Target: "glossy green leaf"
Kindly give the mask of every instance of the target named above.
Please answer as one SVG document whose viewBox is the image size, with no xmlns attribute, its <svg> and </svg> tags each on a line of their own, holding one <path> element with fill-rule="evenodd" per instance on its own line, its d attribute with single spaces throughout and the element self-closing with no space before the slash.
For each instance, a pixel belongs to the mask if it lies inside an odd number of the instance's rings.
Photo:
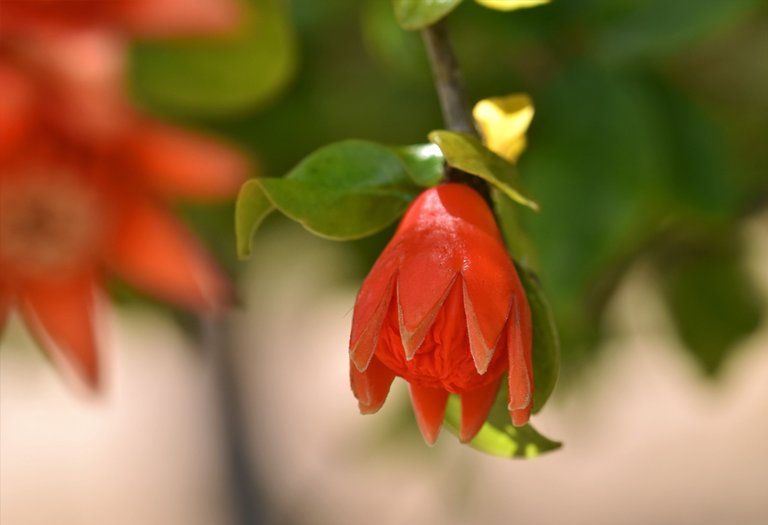
<svg viewBox="0 0 768 525">
<path fill-rule="evenodd" d="M 347 240 L 365 237 L 383 229 L 399 217 L 412 199 L 422 189 L 412 181 L 407 168 L 392 149 L 375 143 L 357 140 L 348 140 L 323 147 L 306 158 L 284 178 L 258 178 L 248 182 L 257 186 L 274 207 L 318 236 L 339 240 Z M 241 219 L 238 223 L 238 234 L 249 236 L 266 213 L 266 206 L 257 190 L 247 185 L 247 189 L 241 194 L 239 205 Z M 245 210 L 251 200 L 255 201 L 256 210 Z M 248 240 L 240 238 L 241 248 Z"/>
<path fill-rule="evenodd" d="M 407 168 L 409 174 L 414 182 L 423 187 L 431 187 L 436 186 L 440 182 L 444 175 L 444 158 L 440 149 L 435 144 L 424 144 L 391 148 L 398 155 Z"/>
<path fill-rule="evenodd" d="M 551 0 L 476 0 L 477 3 L 489 8 L 502 11 L 510 11 L 525 8 L 535 7 L 541 5 L 549 3 Z"/>
<path fill-rule="evenodd" d="M 517 188 L 518 180 L 515 166 L 506 160 L 492 152 L 483 145 L 479 139 L 470 135 L 450 131 L 439 130 L 429 133 L 429 140 L 440 148 L 448 164 L 457 169 L 478 176 L 494 186 L 516 202 L 537 211 L 539 208 L 536 202 L 524 196 L 522 192 Z"/>
<path fill-rule="evenodd" d="M 474 448 L 482 452 L 499 457 L 532 459 L 544 453 L 558 449 L 563 445 L 542 435 L 529 424 L 522 427 L 514 427 L 511 422 L 509 413 L 507 409 L 507 383 L 503 383 L 498 396 L 486 422 L 479 432 L 469 444 Z M 461 417 L 461 408 L 460 397 L 451 394 L 448 401 L 444 423 L 451 432 L 458 435 Z"/>
<path fill-rule="evenodd" d="M 235 215 L 235 226 L 237 245 L 238 258 L 247 258 L 251 253 L 251 240 L 254 233 L 266 217 L 275 209 L 258 180 L 254 179 L 245 183 L 239 193 L 236 204 Z"/>
<path fill-rule="evenodd" d="M 297 47 L 294 35 L 285 11 L 284 3 L 279 0 L 251 0 L 243 2 L 242 28 L 231 36 L 216 38 L 147 42 L 136 44 L 133 49 L 132 78 L 134 91 L 145 103 L 173 112 L 202 115 L 232 113 L 243 109 L 256 107 L 269 101 L 282 91 L 293 76 L 297 61 Z"/>
<path fill-rule="evenodd" d="M 560 343 L 554 316 L 545 295 L 538 277 L 531 271 L 520 264 L 516 264 L 519 277 L 525 290 L 532 316 L 533 344 L 533 353 L 534 398 L 533 412 L 538 413 L 545 405 L 556 385 L 560 369 Z"/>
<path fill-rule="evenodd" d="M 419 30 L 438 21 L 458 6 L 463 0 L 393 0 L 396 17 L 400 26 L 407 30 Z"/>
<path fill-rule="evenodd" d="M 761 316 L 761 306 L 759 298 L 744 266 L 741 246 L 733 237 L 720 239 L 705 238 L 693 243 L 683 240 L 676 240 L 667 252 L 657 260 L 658 273 L 665 298 L 680 336 L 693 356 L 707 373 L 715 374 L 738 342 L 758 328 Z"/>
</svg>

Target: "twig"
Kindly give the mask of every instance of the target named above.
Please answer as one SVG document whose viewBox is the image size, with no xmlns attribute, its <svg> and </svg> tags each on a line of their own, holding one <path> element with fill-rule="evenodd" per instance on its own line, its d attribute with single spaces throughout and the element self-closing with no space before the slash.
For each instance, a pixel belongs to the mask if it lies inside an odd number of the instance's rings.
<svg viewBox="0 0 768 525">
<path fill-rule="evenodd" d="M 422 36 L 427 51 L 431 66 L 435 85 L 446 125 L 450 130 L 473 134 L 477 134 L 467 106 L 463 83 L 458 62 L 449 39 L 445 25 L 443 21 L 438 22 L 423 29 Z"/>
<path fill-rule="evenodd" d="M 446 127 L 451 130 L 479 136 L 468 108 L 459 64 L 449 39 L 445 24 L 442 20 L 423 29 L 422 36 L 432 69 L 434 82 Z M 462 171 L 446 166 L 444 180 L 448 182 L 456 182 L 468 185 L 480 193 L 487 202 L 491 202 L 489 187 L 486 182 L 479 178 Z"/>
</svg>

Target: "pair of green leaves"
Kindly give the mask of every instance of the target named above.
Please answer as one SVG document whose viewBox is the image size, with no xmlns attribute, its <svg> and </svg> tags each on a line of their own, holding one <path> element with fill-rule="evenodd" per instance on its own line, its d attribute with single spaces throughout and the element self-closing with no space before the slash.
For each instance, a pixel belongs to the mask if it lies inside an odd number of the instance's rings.
<svg viewBox="0 0 768 525">
<path fill-rule="evenodd" d="M 418 30 L 435 23 L 455 9 L 464 0 L 393 0 L 396 16 L 399 23 L 405 30 Z M 532 7 L 548 3 L 551 0 L 474 0 L 479 4 L 489 8 L 504 11 L 510 11 L 522 8 Z"/>
<path fill-rule="evenodd" d="M 414 197 L 426 188 L 435 186 L 442 180 L 445 164 L 480 177 L 490 183 L 499 198 L 509 199 L 529 208 L 537 209 L 536 203 L 524 196 L 520 189 L 515 166 L 489 150 L 474 136 L 439 130 L 429 134 L 430 144 L 396 147 L 358 140 L 349 140 L 328 145 L 311 154 L 283 178 L 258 178 L 245 183 L 238 198 L 236 212 L 236 227 L 239 256 L 245 257 L 250 254 L 251 237 L 266 216 L 276 209 L 320 237 L 343 240 L 365 237 L 383 229 L 399 217 Z M 559 346 L 552 316 L 537 280 L 527 267 L 518 264 L 519 276 L 526 290 L 532 314 L 534 335 L 534 374 L 536 383 L 534 411 L 540 410 L 554 388 L 559 368 Z M 542 436 L 531 427 L 514 428 L 505 409 L 506 389 L 502 389 L 496 408 L 471 445 L 484 452 L 505 457 L 531 457 L 559 447 L 557 443 Z M 445 422 L 449 429 L 458 428 L 460 405 L 457 399 L 449 401 Z"/>
<path fill-rule="evenodd" d="M 249 256 L 252 235 L 267 215 L 277 209 L 318 236 L 338 240 L 349 240 L 369 236 L 385 228 L 400 216 L 413 198 L 425 188 L 437 185 L 443 177 L 443 162 L 482 178 L 517 202 L 535 209 L 537 205 L 519 190 L 514 166 L 485 148 L 479 140 L 468 135 L 446 131 L 435 131 L 429 135 L 432 144 L 398 147 L 393 147 L 360 140 L 348 140 L 325 146 L 309 156 L 283 178 L 256 178 L 245 184 L 238 198 L 236 213 L 236 227 L 239 256 Z"/>
</svg>

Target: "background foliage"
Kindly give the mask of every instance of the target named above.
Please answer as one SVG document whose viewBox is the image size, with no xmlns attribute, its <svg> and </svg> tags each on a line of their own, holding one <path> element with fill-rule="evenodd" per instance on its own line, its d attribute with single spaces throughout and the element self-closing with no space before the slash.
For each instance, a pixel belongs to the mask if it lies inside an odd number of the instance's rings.
<svg viewBox="0 0 768 525">
<path fill-rule="evenodd" d="M 526 193 L 541 205 L 541 213 L 522 212 L 536 254 L 537 266 L 560 329 L 566 380 L 588 365 L 602 337 L 601 320 L 606 303 L 627 269 L 641 258 L 652 264 L 681 339 L 705 372 L 715 374 L 735 342 L 755 329 L 766 308 L 754 294 L 741 260 L 740 222 L 768 203 L 768 33 L 768 6 L 760 0 L 557 0 L 550 5 L 507 13 L 488 10 L 473 2 L 461 2 L 447 19 L 472 101 L 513 92 L 529 92 L 538 110 L 519 167 Z M 143 42 L 134 47 L 131 86 L 140 103 L 149 110 L 223 134 L 259 158 L 262 176 L 278 177 L 291 172 L 304 157 L 327 144 L 353 138 L 389 144 L 423 144 L 429 131 L 443 127 L 419 33 L 401 30 L 389 1 L 244 0 L 252 14 L 239 37 L 227 43 Z M 231 230 L 231 208 L 225 207 L 214 220 L 199 221 L 223 260 L 236 272 L 234 239 L 219 232 Z M 391 234 L 390 230 L 348 245 L 360 262 L 355 282 L 363 276 Z M 188 214 L 194 222 L 198 211 L 189 208 Z"/>
</svg>

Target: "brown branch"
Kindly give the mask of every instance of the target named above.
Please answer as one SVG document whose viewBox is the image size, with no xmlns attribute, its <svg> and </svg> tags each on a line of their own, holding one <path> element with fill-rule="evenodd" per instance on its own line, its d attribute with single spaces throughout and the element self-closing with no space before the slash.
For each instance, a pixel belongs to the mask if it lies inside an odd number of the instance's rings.
<svg viewBox="0 0 768 525">
<path fill-rule="evenodd" d="M 450 41 L 444 20 L 422 29 L 422 36 L 427 52 L 433 74 L 434 82 L 446 127 L 450 130 L 480 136 L 475 128 L 473 119 L 466 102 L 466 97 L 459 64 Z M 457 182 L 470 186 L 483 196 L 487 202 L 491 202 L 489 187 L 484 180 L 446 165 L 444 178 L 445 182 Z"/>
<path fill-rule="evenodd" d="M 423 29 L 422 36 L 427 51 L 433 74 L 434 81 L 446 125 L 450 130 L 477 135 L 466 101 L 464 87 L 458 62 L 449 39 L 445 24 L 442 20 Z"/>
</svg>

